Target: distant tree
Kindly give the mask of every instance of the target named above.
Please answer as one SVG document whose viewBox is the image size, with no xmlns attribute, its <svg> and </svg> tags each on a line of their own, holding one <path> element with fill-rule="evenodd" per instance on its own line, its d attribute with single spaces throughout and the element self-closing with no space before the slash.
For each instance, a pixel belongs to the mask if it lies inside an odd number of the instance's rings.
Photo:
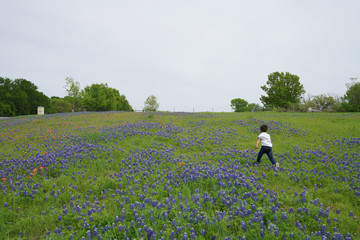
<svg viewBox="0 0 360 240">
<path fill-rule="evenodd" d="M 71 77 L 67 77 L 65 78 L 66 84 L 64 87 L 67 92 L 69 101 L 71 102 L 73 111 L 78 111 L 80 110 L 81 98 L 81 94 L 80 83 L 76 81 Z"/>
<path fill-rule="evenodd" d="M 12 95 L 13 93 L 12 88 L 13 84 L 11 79 L 7 78 L 4 78 L 0 77 L 0 115 L 1 117 L 10 116 L 15 116 L 16 114 L 16 108 L 13 102 L 12 101 Z"/>
<path fill-rule="evenodd" d="M 254 103 L 250 103 L 249 105 L 248 103 L 248 111 L 253 112 L 257 111 L 261 111 L 264 109 L 258 104 Z"/>
<path fill-rule="evenodd" d="M 132 111 L 132 108 L 124 95 L 120 95 L 119 91 L 113 88 L 109 88 L 107 84 L 93 84 L 90 86 L 86 86 L 82 92 L 83 101 L 83 105 L 87 111 Z"/>
<path fill-rule="evenodd" d="M 38 106 L 43 106 L 45 109 L 46 114 L 48 112 L 47 111 L 50 107 L 50 100 L 44 93 L 37 91 L 38 87 L 36 85 L 29 81 L 24 79 L 15 79 L 14 82 L 14 89 L 15 93 L 21 93 L 19 98 L 16 99 L 21 99 L 22 103 L 18 103 L 17 108 L 21 109 L 25 110 L 21 112 L 20 111 L 18 115 L 34 114 L 37 114 L 37 110 Z"/>
<path fill-rule="evenodd" d="M 320 95 L 314 96 L 311 101 L 311 107 L 315 110 L 319 111 L 324 112 L 330 111 L 336 102 L 336 101 L 332 96 L 324 95 L 326 94 L 322 94 Z"/>
<path fill-rule="evenodd" d="M 118 90 L 114 89 L 115 92 L 116 90 L 118 94 L 116 94 L 117 102 L 117 110 L 120 111 L 134 111 L 132 107 L 129 103 L 128 100 L 127 100 L 125 95 L 119 93 Z"/>
<path fill-rule="evenodd" d="M 83 89 L 82 93 L 83 101 L 83 105 L 87 111 L 105 111 L 116 110 L 116 101 L 114 97 L 111 93 L 109 94 L 108 88 L 107 84 L 92 84 L 91 86 L 87 86 Z"/>
<path fill-rule="evenodd" d="M 303 86 L 300 82 L 298 76 L 287 72 L 285 73 L 281 72 L 275 72 L 268 75 L 268 80 L 265 85 L 261 86 L 261 89 L 267 93 L 267 96 L 261 96 L 260 100 L 266 108 L 282 108 L 286 110 L 290 109 L 300 102 L 302 94 L 306 93 Z"/>
<path fill-rule="evenodd" d="M 249 110 L 248 107 L 248 102 L 245 100 L 240 98 L 236 98 L 231 100 L 231 104 L 230 105 L 232 109 L 236 112 L 244 112 Z"/>
<path fill-rule="evenodd" d="M 331 107 L 331 111 L 336 112 L 346 112 L 347 103 L 343 97 L 334 97 L 335 101 L 335 104 Z"/>
<path fill-rule="evenodd" d="M 356 82 L 357 78 L 351 78 L 351 80 L 352 82 L 347 84 L 347 89 L 344 99 L 346 102 L 345 107 L 347 111 L 356 112 L 360 111 L 360 82 Z"/>
<path fill-rule="evenodd" d="M 303 96 L 302 97 L 299 103 L 295 104 L 294 105 L 294 110 L 300 112 L 307 112 L 311 109 L 312 103 L 312 96 L 308 94 L 309 95 Z"/>
<path fill-rule="evenodd" d="M 152 95 L 148 97 L 145 102 L 144 110 L 147 111 L 157 111 L 157 110 L 159 107 L 159 103 L 157 102 L 157 98 L 153 95 Z"/>
<path fill-rule="evenodd" d="M 37 106 L 34 106 L 33 101 L 33 99 L 37 90 L 37 86 L 36 86 L 32 83 L 31 82 L 24 79 L 15 79 L 13 82 L 13 92 L 18 94 L 16 94 L 12 96 L 12 100 L 17 110 L 17 115 L 22 115 L 35 114 L 37 110 Z"/>
<path fill-rule="evenodd" d="M 246 112 L 261 111 L 262 109 L 262 108 L 259 104 L 253 103 L 249 103 L 245 100 L 240 98 L 236 98 L 231 100 L 231 104 L 230 105 L 232 109 L 236 112 Z"/>
<path fill-rule="evenodd" d="M 39 92 L 37 86 L 31 82 L 24 79 L 19 79 L 11 80 L 7 78 L 0 78 L 0 116 L 12 116 L 33 114 L 37 114 L 37 107 L 41 106 L 45 107 L 45 111 L 49 110 L 50 105 L 50 101 L 48 97 L 41 92 Z"/>
<path fill-rule="evenodd" d="M 68 101 L 63 98 L 53 97 L 50 100 L 52 113 L 60 113 L 71 112 L 72 110 L 72 104 Z"/>
<path fill-rule="evenodd" d="M 46 114 L 49 113 L 50 107 L 51 107 L 50 98 L 45 95 L 45 94 L 41 92 L 37 92 L 34 97 L 34 101 L 35 109 L 35 114 L 37 114 L 37 107 L 39 106 L 43 106 Z"/>
</svg>

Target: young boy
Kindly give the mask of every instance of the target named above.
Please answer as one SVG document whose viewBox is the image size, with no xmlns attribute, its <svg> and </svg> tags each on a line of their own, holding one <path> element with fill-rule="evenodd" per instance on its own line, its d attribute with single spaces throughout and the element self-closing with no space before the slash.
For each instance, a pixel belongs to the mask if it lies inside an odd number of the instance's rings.
<svg viewBox="0 0 360 240">
<path fill-rule="evenodd" d="M 262 156 L 266 153 L 273 166 L 278 168 L 279 166 L 278 162 L 275 161 L 272 154 L 272 144 L 270 136 L 267 132 L 268 127 L 266 124 L 262 124 L 264 125 L 260 126 L 260 132 L 261 132 L 256 143 L 256 150 L 258 147 L 261 140 L 261 148 L 258 154 L 257 159 L 255 164 L 259 164 Z"/>
</svg>

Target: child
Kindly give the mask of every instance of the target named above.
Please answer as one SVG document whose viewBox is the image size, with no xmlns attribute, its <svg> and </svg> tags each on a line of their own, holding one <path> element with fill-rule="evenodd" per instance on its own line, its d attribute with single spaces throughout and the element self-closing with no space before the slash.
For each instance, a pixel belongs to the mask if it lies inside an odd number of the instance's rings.
<svg viewBox="0 0 360 240">
<path fill-rule="evenodd" d="M 272 144 L 270 136 L 267 132 L 268 127 L 266 124 L 262 124 L 264 125 L 260 126 L 260 132 L 261 132 L 256 143 L 256 150 L 258 147 L 261 140 L 261 148 L 258 154 L 256 163 L 254 164 L 259 164 L 262 156 L 266 153 L 273 166 L 278 168 L 279 166 L 278 162 L 275 161 L 272 154 Z"/>
</svg>

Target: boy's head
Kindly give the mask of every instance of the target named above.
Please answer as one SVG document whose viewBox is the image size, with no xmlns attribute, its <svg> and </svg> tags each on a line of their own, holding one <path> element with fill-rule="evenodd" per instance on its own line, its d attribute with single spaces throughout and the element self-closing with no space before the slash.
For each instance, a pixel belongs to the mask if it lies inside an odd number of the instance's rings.
<svg viewBox="0 0 360 240">
<path fill-rule="evenodd" d="M 264 124 L 260 126 L 260 131 L 263 132 L 267 132 L 268 126 L 265 124 Z"/>
</svg>

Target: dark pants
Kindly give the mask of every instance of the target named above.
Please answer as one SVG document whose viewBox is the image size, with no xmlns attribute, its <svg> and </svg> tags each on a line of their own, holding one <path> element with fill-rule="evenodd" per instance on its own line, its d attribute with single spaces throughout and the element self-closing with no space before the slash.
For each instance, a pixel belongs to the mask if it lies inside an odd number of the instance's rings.
<svg viewBox="0 0 360 240">
<path fill-rule="evenodd" d="M 258 154 L 256 164 L 260 163 L 261 158 L 264 154 L 268 154 L 267 155 L 269 159 L 273 165 L 277 163 L 276 162 L 273 157 L 272 152 L 272 147 L 262 146 Z"/>
</svg>

